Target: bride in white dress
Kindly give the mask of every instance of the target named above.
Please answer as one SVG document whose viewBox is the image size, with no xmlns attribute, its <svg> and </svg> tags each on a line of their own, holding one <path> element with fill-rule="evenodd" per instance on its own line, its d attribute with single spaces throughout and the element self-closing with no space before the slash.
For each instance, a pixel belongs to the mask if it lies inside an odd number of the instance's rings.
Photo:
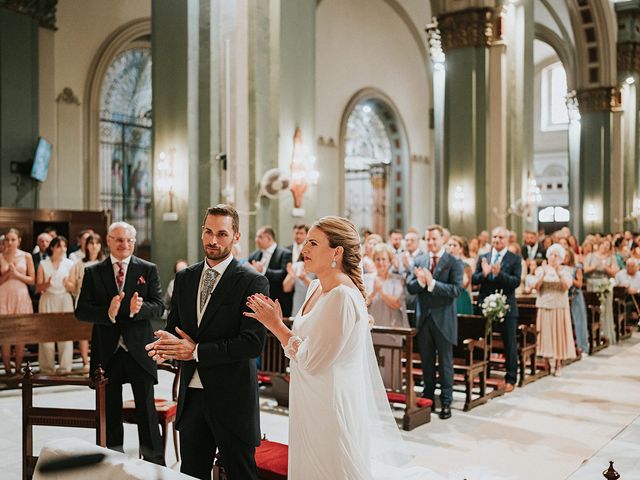
<svg viewBox="0 0 640 480">
<path fill-rule="evenodd" d="M 315 273 L 319 277 L 310 284 L 305 301 L 290 330 L 284 325 L 279 304 L 262 295 L 254 295 L 247 300 L 252 312 L 244 314 L 262 322 L 280 341 L 290 362 L 291 375 L 289 409 L 289 480 L 339 479 L 352 480 L 434 478 L 421 468 L 400 468 L 412 459 L 402 450 L 402 440 L 389 406 L 376 360 L 370 333 L 364 286 L 360 272 L 360 246 L 357 231 L 349 220 L 338 217 L 323 217 L 310 229 L 302 252 L 306 271 Z"/>
</svg>

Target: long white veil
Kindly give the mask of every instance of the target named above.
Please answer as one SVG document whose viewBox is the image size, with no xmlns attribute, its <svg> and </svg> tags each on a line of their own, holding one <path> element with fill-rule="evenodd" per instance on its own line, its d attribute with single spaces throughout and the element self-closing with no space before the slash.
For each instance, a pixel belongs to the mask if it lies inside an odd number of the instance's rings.
<svg viewBox="0 0 640 480">
<path fill-rule="evenodd" d="M 374 479 L 412 480 L 433 479 L 439 477 L 425 468 L 412 465 L 414 457 L 409 453 L 409 449 L 402 437 L 388 400 L 377 361 L 370 332 L 367 325 L 367 333 L 364 343 L 363 359 L 364 365 L 366 397 L 370 400 L 366 404 L 368 420 L 367 425 L 368 433 L 370 464 Z"/>
</svg>

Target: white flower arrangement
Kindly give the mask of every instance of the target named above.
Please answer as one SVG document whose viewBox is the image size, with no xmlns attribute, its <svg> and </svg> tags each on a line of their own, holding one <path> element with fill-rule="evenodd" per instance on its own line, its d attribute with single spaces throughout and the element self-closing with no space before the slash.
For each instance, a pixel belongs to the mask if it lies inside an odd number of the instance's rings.
<svg viewBox="0 0 640 480">
<path fill-rule="evenodd" d="M 603 306 L 609 296 L 613 292 L 613 288 L 615 285 L 615 279 L 611 277 L 607 283 L 603 282 L 600 284 L 598 286 L 597 294 L 601 304 Z"/>
<path fill-rule="evenodd" d="M 503 322 L 509 309 L 506 297 L 501 290 L 486 297 L 481 306 L 483 315 L 493 321 Z"/>
</svg>

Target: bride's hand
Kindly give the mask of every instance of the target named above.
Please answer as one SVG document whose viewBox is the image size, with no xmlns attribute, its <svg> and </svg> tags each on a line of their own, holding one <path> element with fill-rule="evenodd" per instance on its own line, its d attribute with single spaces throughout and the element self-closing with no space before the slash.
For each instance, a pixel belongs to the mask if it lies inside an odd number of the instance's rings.
<svg viewBox="0 0 640 480">
<path fill-rule="evenodd" d="M 245 316 L 253 318 L 257 320 L 267 328 L 272 331 L 279 325 L 283 323 L 283 319 L 282 310 L 278 300 L 274 301 L 262 294 L 255 294 L 247 298 L 247 306 L 254 312 L 243 312 Z"/>
</svg>

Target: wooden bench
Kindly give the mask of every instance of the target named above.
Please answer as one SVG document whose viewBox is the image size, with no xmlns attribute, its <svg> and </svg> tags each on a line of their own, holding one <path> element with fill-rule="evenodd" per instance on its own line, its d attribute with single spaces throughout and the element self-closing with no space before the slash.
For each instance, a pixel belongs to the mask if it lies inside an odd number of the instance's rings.
<svg viewBox="0 0 640 480">
<path fill-rule="evenodd" d="M 601 328 L 600 324 L 601 312 L 601 304 L 598 294 L 595 292 L 584 291 L 584 297 L 587 310 L 587 319 L 589 343 L 590 347 L 590 356 L 603 349 L 607 346 L 601 336 Z"/>
<path fill-rule="evenodd" d="M 105 414 L 105 386 L 107 382 L 102 371 L 98 373 L 94 380 L 84 377 L 34 375 L 31 368 L 27 363 L 24 376 L 16 380 L 16 385 L 22 384 L 22 396 L 23 410 L 22 414 L 23 432 L 23 479 L 28 479 L 32 477 L 37 457 L 33 455 L 33 426 L 39 425 L 90 428 L 96 428 L 96 443 L 101 446 L 106 446 Z M 20 343 L 37 343 L 66 341 L 87 340 L 91 338 L 92 324 L 78 321 L 73 313 L 33 313 L 35 314 L 0 315 L 0 337 L 3 343 L 13 344 Z M 33 407 L 33 386 L 60 386 L 62 385 L 83 386 L 94 388 L 96 392 L 96 410 L 89 410 Z"/>
<path fill-rule="evenodd" d="M 491 325 L 488 319 L 480 315 L 468 315 L 458 314 L 458 345 L 453 347 L 454 371 L 454 382 L 464 385 L 465 401 L 463 411 L 467 411 L 478 405 L 486 403 L 490 397 L 487 393 L 487 378 L 491 332 Z M 477 393 L 473 392 L 477 384 Z"/>
<path fill-rule="evenodd" d="M 518 310 L 519 312 L 517 332 L 519 368 L 520 375 L 518 385 L 521 387 L 550 374 L 549 369 L 545 368 L 543 362 L 538 364 L 537 357 L 537 342 L 539 333 L 537 329 L 537 308 L 534 302 L 528 302 L 524 304 L 518 304 Z"/>
<path fill-rule="evenodd" d="M 104 372 L 100 367 L 92 379 L 38 375 L 33 375 L 31 368 L 27 364 L 22 381 L 22 402 L 23 462 L 23 480 L 28 480 L 32 478 L 38 457 L 33 455 L 33 426 L 52 426 L 82 428 L 92 428 L 96 430 L 96 444 L 106 448 L 106 411 L 105 388 L 108 381 L 104 376 Z M 34 385 L 49 386 L 83 386 L 95 389 L 96 395 L 95 409 L 58 408 L 38 407 L 33 407 L 33 389 Z"/>
<path fill-rule="evenodd" d="M 386 385 L 388 402 L 404 405 L 404 412 L 400 424 L 403 430 L 409 431 L 419 426 L 430 422 L 431 410 L 433 404 L 432 400 L 417 396 L 414 387 L 413 346 L 413 340 L 417 332 L 415 328 L 373 326 L 371 330 L 372 333 L 398 336 L 403 339 L 401 346 L 377 345 L 373 344 L 377 352 L 380 348 L 390 349 L 398 352 L 400 359 L 397 370 L 393 375 L 402 378 L 401 386 L 395 390 L 392 385 Z"/>
<path fill-rule="evenodd" d="M 93 324 L 79 321 L 73 313 L 31 313 L 33 314 L 0 315 L 0 338 L 3 343 L 12 345 L 19 343 L 29 344 L 64 341 L 90 340 Z M 19 383 L 19 376 L 15 382 Z M 17 370 L 21 366 L 16 366 Z"/>
<path fill-rule="evenodd" d="M 614 323 L 617 340 L 620 341 L 629 338 L 632 332 L 628 330 L 627 325 L 628 321 L 627 316 L 627 291 L 626 287 L 618 286 L 613 287 L 613 309 Z"/>
</svg>

